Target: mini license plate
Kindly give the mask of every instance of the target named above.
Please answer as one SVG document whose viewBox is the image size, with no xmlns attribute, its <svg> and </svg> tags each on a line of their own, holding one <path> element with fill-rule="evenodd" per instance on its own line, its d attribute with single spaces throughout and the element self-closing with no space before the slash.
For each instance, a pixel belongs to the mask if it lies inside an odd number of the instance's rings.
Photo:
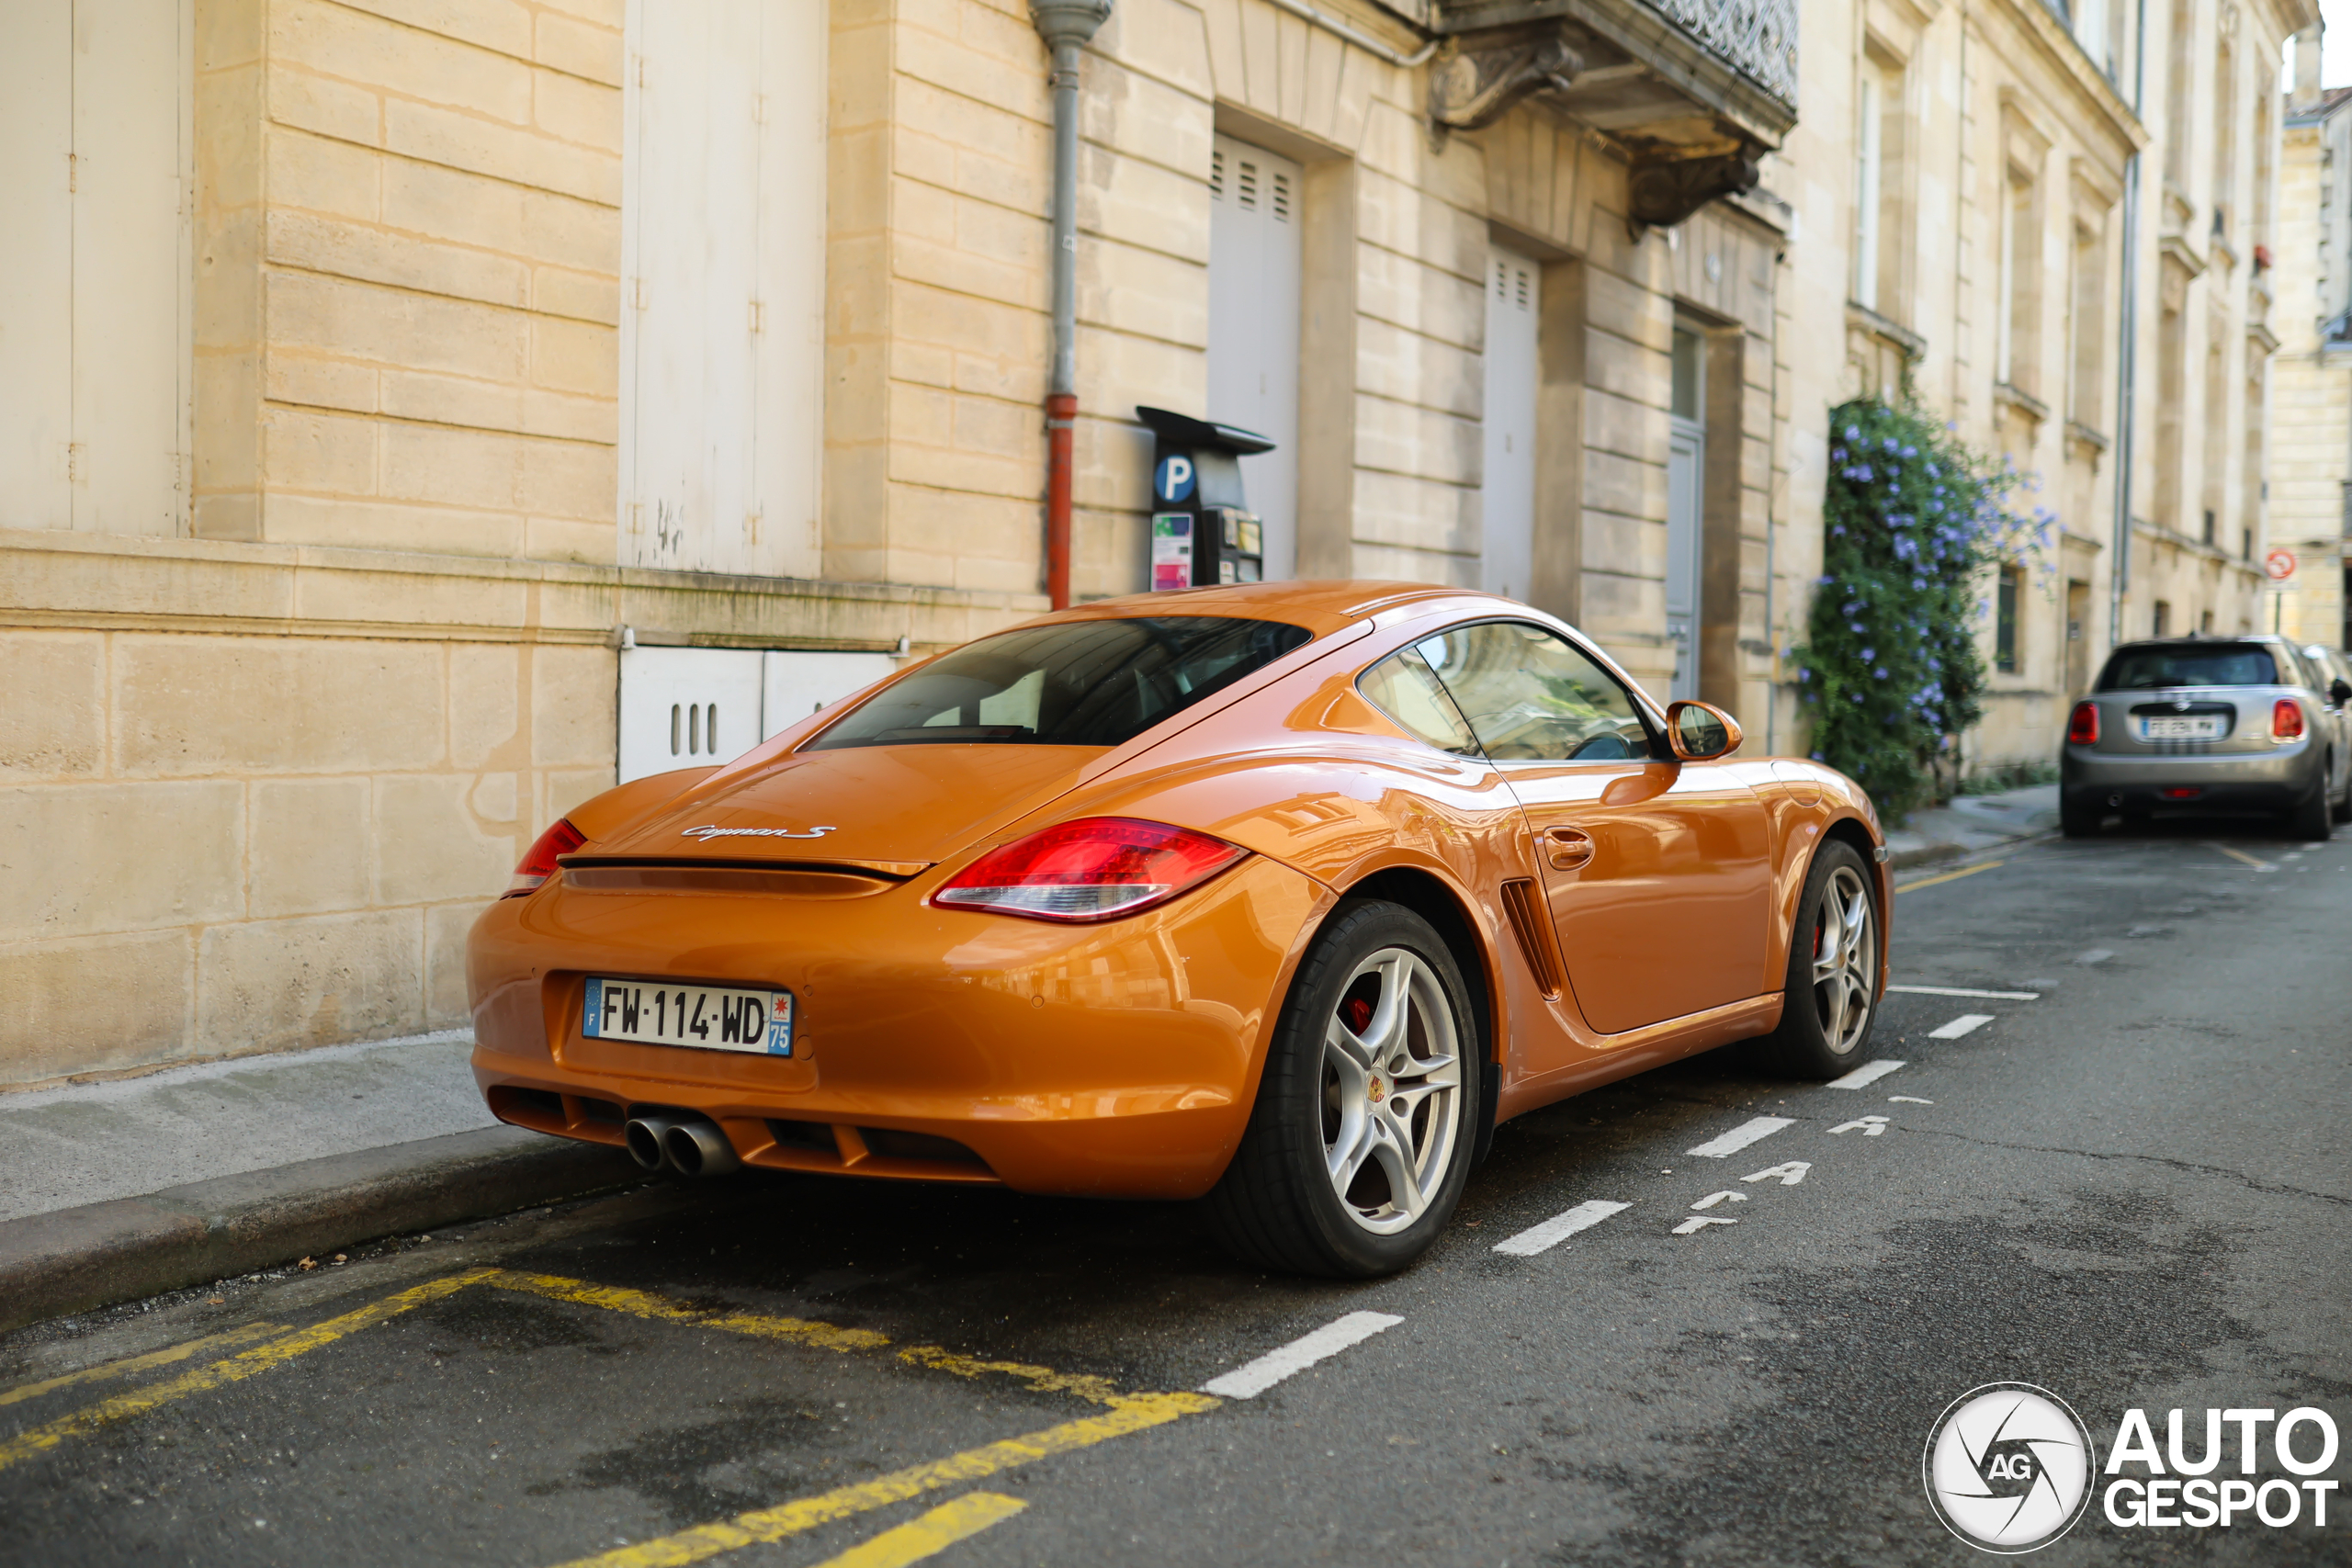
<svg viewBox="0 0 2352 1568">
<path fill-rule="evenodd" d="M 586 984 L 582 1032 L 587 1037 L 667 1045 L 788 1056 L 792 1055 L 793 999 L 790 992 L 652 982 L 590 976 Z"/>
<path fill-rule="evenodd" d="M 2223 720 L 2218 716 L 2143 717 L 2140 721 L 2141 738 L 2144 739 L 2213 739 L 2221 738 L 2223 731 Z"/>
</svg>

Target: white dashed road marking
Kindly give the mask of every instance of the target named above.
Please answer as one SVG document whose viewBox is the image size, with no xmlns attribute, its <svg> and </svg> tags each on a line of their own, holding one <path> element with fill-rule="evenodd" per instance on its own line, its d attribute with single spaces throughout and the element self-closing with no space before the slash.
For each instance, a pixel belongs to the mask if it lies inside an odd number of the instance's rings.
<svg viewBox="0 0 2352 1568">
<path fill-rule="evenodd" d="M 1829 1129 L 1833 1135 L 1859 1130 L 1866 1136 L 1875 1137 L 1883 1134 L 1889 1118 L 1883 1115 L 1868 1115 Z"/>
<path fill-rule="evenodd" d="M 1834 1089 L 1859 1089 L 1905 1066 L 1905 1062 L 1890 1059 L 1878 1059 L 1867 1063 L 1844 1076 L 1828 1082 L 1824 1087 Z"/>
<path fill-rule="evenodd" d="M 1571 1235 L 1630 1207 L 1628 1203 L 1607 1201 L 1588 1201 L 1495 1245 L 1492 1251 L 1528 1258 L 1543 1253 Z"/>
<path fill-rule="evenodd" d="M 2099 949 L 2091 949 L 2075 955 L 2075 962 L 2081 964 L 2096 964 L 2107 962 L 2114 956 L 2112 950 Z"/>
<path fill-rule="evenodd" d="M 1330 1324 L 1261 1357 L 1203 1385 L 1200 1391 L 1218 1397 L 1235 1399 L 1253 1398 L 1298 1372 L 1404 1321 L 1401 1316 L 1367 1311 L 1350 1313 Z"/>
<path fill-rule="evenodd" d="M 1691 1156 L 1716 1158 L 1723 1158 L 1794 1123 L 1792 1119 L 1764 1116 L 1756 1118 L 1687 1152 Z"/>
<path fill-rule="evenodd" d="M 1963 1014 L 1930 1032 L 1928 1038 L 1941 1040 L 1959 1039 L 1972 1032 L 1984 1024 L 1993 1021 L 1993 1015 Z"/>
<path fill-rule="evenodd" d="M 1755 1182 L 1776 1179 L 1784 1186 L 1799 1185 L 1812 1168 L 1809 1162 L 1792 1161 L 1747 1176 L 1741 1179 L 1746 1182 Z"/>
<path fill-rule="evenodd" d="M 1748 1194 L 1737 1190 L 1724 1190 L 1709 1194 L 1689 1205 L 1693 1211 L 1710 1209 L 1725 1201 L 1742 1202 L 1747 1201 Z"/>
<path fill-rule="evenodd" d="M 1708 1215 L 1700 1215 L 1686 1220 L 1673 1227 L 1672 1235 L 1694 1235 L 1707 1226 L 1736 1224 L 1738 1221 L 1735 1218 Z"/>
<path fill-rule="evenodd" d="M 2036 991 L 2005 991 L 1948 987 L 1890 984 L 1885 988 L 1888 992 L 1988 999 L 2028 1000 L 2040 999 L 2041 993 Z"/>
<path fill-rule="evenodd" d="M 1934 1100 L 1905 1095 L 1889 1096 L 1888 1103 L 1911 1103 L 1926 1105 L 1935 1104 Z"/>
</svg>

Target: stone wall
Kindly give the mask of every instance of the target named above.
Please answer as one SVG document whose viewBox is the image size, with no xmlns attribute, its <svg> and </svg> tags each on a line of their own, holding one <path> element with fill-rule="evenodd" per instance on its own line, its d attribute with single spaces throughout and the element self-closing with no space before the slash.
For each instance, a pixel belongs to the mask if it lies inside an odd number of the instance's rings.
<svg viewBox="0 0 2352 1568">
<path fill-rule="evenodd" d="M 955 644 L 1035 607 L 1027 599 L 371 551 L 76 535 L 0 533 L 0 991 L 17 1003 L 0 1021 L 0 1083 L 405 1032 L 466 1021 L 460 952 L 465 930 L 542 827 L 614 781 L 616 625 L 719 645 L 868 648 Z"/>
<path fill-rule="evenodd" d="M 621 39 L 618 0 L 537 5 L 492 0 L 428 6 L 389 0 L 198 0 L 194 533 L 204 537 L 591 562 L 614 560 Z"/>
</svg>

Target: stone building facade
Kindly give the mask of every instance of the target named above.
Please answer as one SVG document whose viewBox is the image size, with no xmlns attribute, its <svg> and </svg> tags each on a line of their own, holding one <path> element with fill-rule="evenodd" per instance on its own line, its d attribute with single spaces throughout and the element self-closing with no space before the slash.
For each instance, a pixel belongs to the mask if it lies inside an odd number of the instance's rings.
<svg viewBox="0 0 2352 1568">
<path fill-rule="evenodd" d="M 2352 193 L 2342 188 L 2352 164 L 2352 88 L 2319 89 L 2320 28 L 2298 39 L 2298 81 L 2286 107 L 2275 291 L 2280 348 L 2273 362 L 2274 456 L 2270 477 L 2270 538 L 2296 557 L 2296 570 L 2273 603 L 2275 624 L 2303 642 L 2352 648 L 2352 595 L 2346 592 L 2352 531 Z"/>
<path fill-rule="evenodd" d="M 0 1084 L 462 1024 L 462 935 L 538 829 L 617 774 L 739 748 L 908 653 L 953 643 L 1042 609 L 1050 147 L 1045 52 L 1021 5 L 995 0 L 124 0 L 103 16 L 37 0 L 0 66 L 0 196 L 21 216 L 0 237 Z M 1249 401 L 1289 439 L 1250 481 L 1289 571 L 1498 582 L 1582 622 L 1656 688 L 1720 700 L 1766 742 L 1789 739 L 1772 651 L 1808 569 L 1787 493 L 1786 206 L 1748 189 L 1797 110 L 1795 15 L 1776 0 L 1546 0 L 1520 4 L 1122 0 L 1082 62 L 1075 592 L 1088 598 L 1146 586 L 1148 446 L 1136 404 L 1213 415 Z"/>
<path fill-rule="evenodd" d="M 2025 0 L 1960 6 L 1916 0 L 1873 0 L 1806 11 L 1805 116 L 1767 179 L 1794 193 L 1805 226 L 1781 294 L 1785 342 L 1845 348 L 1793 356 L 1792 475 L 1799 536 L 1816 528 L 1826 455 L 1816 412 L 1853 393 L 1911 390 L 1978 450 L 2007 457 L 2030 482 L 2016 502 L 2053 513 L 2047 541 L 1986 586 L 1981 644 L 1991 673 L 1984 721 L 1962 741 L 1962 772 L 2052 761 L 2068 713 L 2117 639 L 2195 631 L 2236 632 L 2257 624 L 2268 415 L 2268 257 L 2279 219 L 2277 78 L 2283 40 L 2311 19 L 2309 5 L 2193 0 L 2150 6 L 2144 36 L 2132 7 L 2079 0 L 2070 8 Z"/>
</svg>

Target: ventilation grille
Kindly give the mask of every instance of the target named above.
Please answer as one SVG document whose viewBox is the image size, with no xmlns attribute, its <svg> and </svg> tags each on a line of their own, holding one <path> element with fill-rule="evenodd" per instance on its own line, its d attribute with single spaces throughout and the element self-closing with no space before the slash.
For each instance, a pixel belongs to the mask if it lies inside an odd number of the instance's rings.
<svg viewBox="0 0 2352 1568">
<path fill-rule="evenodd" d="M 1238 206 L 1250 211 L 1265 210 L 1275 221 L 1291 221 L 1294 197 L 1291 180 L 1285 172 L 1261 168 L 1253 159 L 1236 158 L 1229 172 L 1226 152 L 1213 149 L 1209 185 L 1212 200 L 1226 200 L 1229 188 Z"/>
<path fill-rule="evenodd" d="M 1532 289 L 1532 268 L 1498 258 L 1494 265 L 1493 286 L 1496 299 L 1522 310 L 1529 309 Z"/>
<path fill-rule="evenodd" d="M 1500 895 L 1510 921 L 1539 988 L 1546 999 L 1557 999 L 1562 993 L 1562 977 L 1550 919 L 1532 878 L 1506 879 L 1500 886 Z"/>
<path fill-rule="evenodd" d="M 697 755 L 717 750 L 718 718 L 716 703 L 693 705 L 673 705 L 670 718 L 670 749 L 672 755 Z"/>
</svg>

